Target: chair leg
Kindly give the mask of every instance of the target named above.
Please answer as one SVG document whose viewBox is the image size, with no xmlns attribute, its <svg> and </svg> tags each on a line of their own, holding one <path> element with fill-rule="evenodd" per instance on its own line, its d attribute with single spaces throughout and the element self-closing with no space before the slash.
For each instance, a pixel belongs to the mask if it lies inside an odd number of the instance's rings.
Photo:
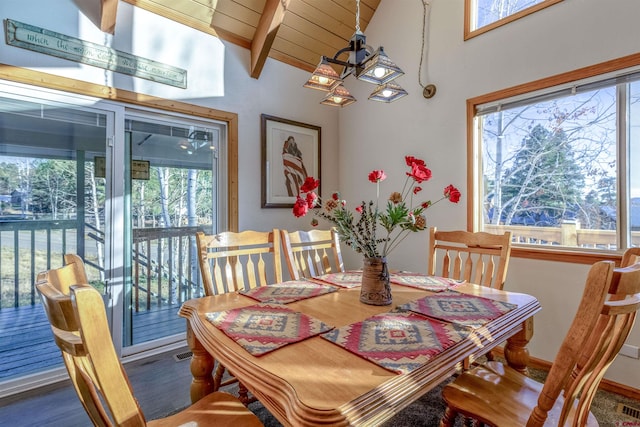
<svg viewBox="0 0 640 427">
<path fill-rule="evenodd" d="M 468 357 L 464 359 L 462 363 L 462 370 L 463 372 L 469 370 L 471 366 L 470 358 Z"/>
<path fill-rule="evenodd" d="M 464 421 L 464 425 L 467 427 L 481 427 L 481 423 L 478 421 L 472 418 L 465 417 Z"/>
<path fill-rule="evenodd" d="M 246 406 L 251 403 L 257 400 L 254 396 L 249 397 L 249 392 L 245 385 L 240 382 L 234 379 L 230 381 L 223 382 L 222 380 L 225 373 L 226 369 L 224 365 L 218 363 L 213 377 L 214 383 L 214 391 L 218 391 L 223 385 L 227 385 L 233 382 L 238 382 L 238 397 L 241 402 Z M 233 374 L 229 371 L 229 375 L 233 376 Z"/>
<path fill-rule="evenodd" d="M 214 375 L 213 379 L 214 381 L 214 391 L 218 391 L 220 389 L 222 381 L 222 378 L 225 372 L 225 367 L 221 364 L 218 361 L 217 366 Z"/>
<path fill-rule="evenodd" d="M 456 418 L 458 414 L 455 410 L 448 406 L 447 407 L 440 421 L 439 427 L 453 427 Z"/>
<path fill-rule="evenodd" d="M 241 381 L 238 383 L 239 389 L 238 393 L 239 395 L 239 400 L 242 402 L 244 406 L 247 406 L 250 402 L 250 400 L 248 394 L 248 390 Z"/>
</svg>

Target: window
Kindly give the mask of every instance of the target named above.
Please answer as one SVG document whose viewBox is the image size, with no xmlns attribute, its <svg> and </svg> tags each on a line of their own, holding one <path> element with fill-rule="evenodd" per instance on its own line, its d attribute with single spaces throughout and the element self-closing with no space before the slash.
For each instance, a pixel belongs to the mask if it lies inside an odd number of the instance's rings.
<svg viewBox="0 0 640 427">
<path fill-rule="evenodd" d="M 497 93 L 469 101 L 474 110 L 473 145 L 480 159 L 473 172 L 477 176 L 474 219 L 478 229 L 490 232 L 512 231 L 516 242 L 532 248 L 559 248 L 585 251 L 612 251 L 640 245 L 640 70 L 627 68 L 621 71 L 575 79 L 587 72 L 581 70 L 508 90 L 522 93 L 506 100 Z M 564 81 L 562 86 L 546 86 L 546 82 Z M 611 63 L 593 67 L 600 70 L 608 70 Z"/>
<path fill-rule="evenodd" d="M 464 38 L 465 40 L 516 20 L 552 5 L 563 0 L 465 0 L 465 21 Z"/>
</svg>

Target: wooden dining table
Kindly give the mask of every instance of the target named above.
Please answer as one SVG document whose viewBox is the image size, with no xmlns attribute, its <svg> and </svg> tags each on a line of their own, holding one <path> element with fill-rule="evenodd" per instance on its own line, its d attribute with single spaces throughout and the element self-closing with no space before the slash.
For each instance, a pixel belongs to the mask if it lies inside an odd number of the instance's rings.
<svg viewBox="0 0 640 427">
<path fill-rule="evenodd" d="M 193 355 L 190 368 L 192 373 L 191 400 L 196 401 L 213 390 L 212 372 L 215 360 L 223 364 L 284 426 L 320 426 L 377 425 L 389 419 L 460 369 L 464 360 L 474 359 L 506 341 L 503 354 L 509 365 L 522 372 L 526 372 L 529 355 L 526 347 L 533 334 L 533 317 L 541 308 L 536 298 L 526 294 L 496 290 L 468 283 L 455 286 L 455 291 L 514 304 L 518 307 L 470 332 L 468 336 L 440 353 L 416 369 L 406 373 L 394 372 L 355 354 L 319 336 L 315 336 L 255 357 L 210 322 L 206 314 L 257 304 L 255 300 L 237 292 L 188 300 L 182 306 L 178 314 L 187 319 L 187 340 Z M 374 315 L 388 312 L 397 306 L 428 296 L 432 292 L 392 283 L 393 305 L 379 306 L 365 304 L 359 301 L 360 288 L 340 288 L 338 291 L 286 304 L 287 307 L 310 316 L 336 328 L 362 321 Z"/>
</svg>

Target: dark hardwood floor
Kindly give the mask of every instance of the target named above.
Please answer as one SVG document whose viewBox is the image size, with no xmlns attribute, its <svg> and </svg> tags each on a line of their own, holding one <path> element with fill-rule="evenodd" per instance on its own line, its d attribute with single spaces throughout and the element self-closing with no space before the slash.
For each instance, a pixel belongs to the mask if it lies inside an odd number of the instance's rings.
<svg viewBox="0 0 640 427">
<path fill-rule="evenodd" d="M 147 420 L 161 417 L 187 406 L 190 402 L 189 391 L 191 376 L 188 359 L 177 362 L 173 356 L 189 350 L 186 348 L 128 363 L 124 365 L 136 396 Z M 0 399 L 0 426 L 79 427 L 92 425 L 69 381 L 44 387 L 39 389 Z"/>
</svg>

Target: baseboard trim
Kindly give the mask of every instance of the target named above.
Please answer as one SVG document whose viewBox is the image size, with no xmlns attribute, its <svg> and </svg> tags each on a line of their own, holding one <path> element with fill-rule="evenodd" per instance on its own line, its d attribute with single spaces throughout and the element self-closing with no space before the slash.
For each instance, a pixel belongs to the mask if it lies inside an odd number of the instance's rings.
<svg viewBox="0 0 640 427">
<path fill-rule="evenodd" d="M 640 400 L 640 389 L 635 388 L 606 379 L 601 380 L 599 387 L 600 390 L 602 390 L 618 394 L 624 397 L 636 400 Z M 533 368 L 549 371 L 553 362 L 533 357 L 529 357 L 529 365 Z M 498 356 L 504 357 L 504 352 L 502 347 L 498 347 L 493 350 Z"/>
</svg>

